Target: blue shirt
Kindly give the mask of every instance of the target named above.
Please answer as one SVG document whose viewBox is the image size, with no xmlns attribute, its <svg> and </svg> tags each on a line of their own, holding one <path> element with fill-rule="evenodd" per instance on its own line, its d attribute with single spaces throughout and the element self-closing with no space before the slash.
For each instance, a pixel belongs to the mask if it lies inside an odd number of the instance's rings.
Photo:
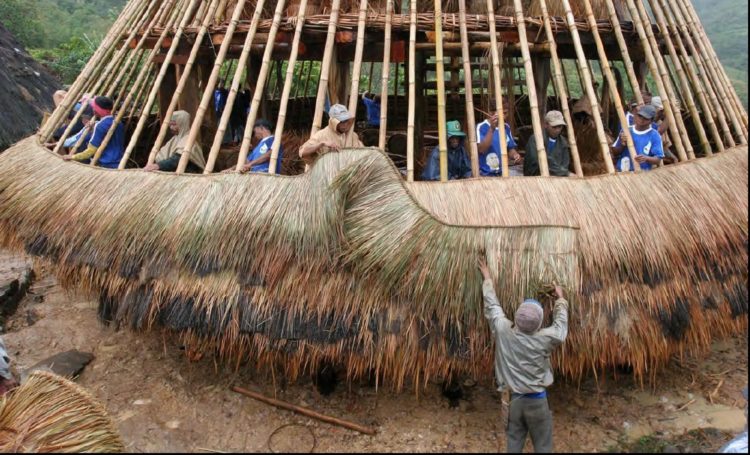
<svg viewBox="0 0 750 455">
<path fill-rule="evenodd" d="M 498 176 L 502 175 L 502 167 L 499 129 L 495 127 L 492 144 L 485 154 L 478 153 L 480 175 L 485 176 Z M 488 120 L 477 125 L 477 139 L 478 143 L 482 141 L 487 134 L 489 134 L 491 127 Z M 518 147 L 512 136 L 509 124 L 505 123 L 506 146 L 507 150 L 514 149 Z"/>
<path fill-rule="evenodd" d="M 220 114 L 222 113 L 228 99 L 228 90 L 221 88 L 223 89 L 216 89 L 214 92 L 214 107 L 216 113 Z"/>
<path fill-rule="evenodd" d="M 663 158 L 664 156 L 662 141 L 661 137 L 658 132 L 651 127 L 644 131 L 637 131 L 632 125 L 629 129 L 637 155 L 642 155 L 654 157 Z M 627 148 L 624 148 L 615 166 L 618 172 L 630 171 L 634 170 Z M 642 170 L 652 170 L 652 164 L 644 162 L 640 164 Z M 614 142 L 613 147 L 620 146 L 620 137 L 618 136 L 617 140 Z"/>
<path fill-rule="evenodd" d="M 367 122 L 369 126 L 380 126 L 380 103 L 372 99 L 363 96 L 363 102 L 366 108 L 367 114 Z"/>
<path fill-rule="evenodd" d="M 260 141 L 253 150 L 247 160 L 249 162 L 258 159 L 267 153 L 271 153 L 272 145 L 273 147 L 274 136 L 272 135 Z M 254 166 L 249 170 L 252 172 L 260 172 L 269 173 L 269 168 L 270 160 L 268 161 Z M 280 145 L 276 167 L 276 174 L 280 173 L 282 159 L 283 149 Z"/>
<path fill-rule="evenodd" d="M 115 131 L 106 147 L 102 153 L 98 161 L 98 165 L 102 167 L 116 169 L 124 153 L 125 145 L 125 131 L 122 123 L 118 123 Z M 95 125 L 89 145 L 94 146 L 98 148 L 103 142 L 109 131 L 112 127 L 114 122 L 114 117 L 110 115 L 102 119 Z"/>
</svg>

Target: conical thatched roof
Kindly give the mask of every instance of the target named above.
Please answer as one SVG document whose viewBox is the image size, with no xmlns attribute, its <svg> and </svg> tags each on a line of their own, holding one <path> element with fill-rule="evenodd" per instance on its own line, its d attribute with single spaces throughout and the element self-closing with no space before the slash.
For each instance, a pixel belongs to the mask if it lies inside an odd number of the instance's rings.
<svg viewBox="0 0 750 455">
<path fill-rule="evenodd" d="M 0 151 L 37 130 L 44 112 L 51 112 L 54 108 L 52 94 L 62 86 L 57 79 L 49 74 L 48 70 L 34 60 L 4 26 L 0 22 L 0 104 L 3 108 L 0 112 Z"/>
<path fill-rule="evenodd" d="M 292 377 L 326 359 L 344 363 L 351 378 L 375 369 L 395 388 L 449 374 L 491 375 L 491 341 L 482 315 L 477 256 L 488 256 L 503 305 L 511 315 L 517 303 L 553 281 L 564 283 L 574 304 L 570 340 L 554 359 L 557 370 L 571 377 L 626 363 L 640 376 L 652 374 L 674 354 L 707 347 L 712 338 L 747 329 L 747 115 L 728 82 L 688 0 L 607 0 L 483 2 L 262 2 L 214 0 L 131 0 L 99 49 L 41 133 L 0 156 L 0 242 L 50 259 L 64 282 L 99 294 L 101 317 L 142 329 L 162 325 L 236 360 L 248 355 L 263 364 L 281 359 Z M 215 162 L 244 163 L 251 144 L 251 127 L 260 116 L 271 119 L 284 146 L 285 170 L 295 168 L 296 144 L 325 125 L 325 99 L 355 108 L 365 87 L 384 95 L 380 128 L 373 141 L 390 156 L 371 148 L 324 155 L 304 176 L 230 175 L 178 176 L 65 164 L 39 147 L 84 92 L 114 97 L 116 121 L 127 123 L 127 149 L 119 167 L 154 161 L 174 109 L 188 110 L 194 119 L 187 145 L 200 143 L 208 158 L 207 175 L 220 168 Z M 548 108 L 561 108 L 567 121 L 575 179 L 525 178 L 477 179 L 446 184 L 414 182 L 421 154 L 432 139 L 445 151 L 444 119 L 459 118 L 469 133 L 469 152 L 476 161 L 475 127 L 484 111 L 505 99 L 513 101 L 505 119 L 542 143 L 540 115 Z M 649 172 L 614 174 L 608 141 L 624 121 L 624 99 L 642 100 L 643 87 L 662 97 L 678 163 Z M 216 117 L 211 101 L 221 78 L 230 89 L 228 105 L 243 86 L 253 95 L 242 142 L 235 149 L 222 145 L 232 109 Z M 405 180 L 394 166 L 394 136 L 404 138 Z"/>
</svg>

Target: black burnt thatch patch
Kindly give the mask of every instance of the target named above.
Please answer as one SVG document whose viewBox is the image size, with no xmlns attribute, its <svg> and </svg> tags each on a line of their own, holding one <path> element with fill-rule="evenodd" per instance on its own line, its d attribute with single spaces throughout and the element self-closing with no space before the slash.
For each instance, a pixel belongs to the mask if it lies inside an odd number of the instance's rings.
<svg viewBox="0 0 750 455">
<path fill-rule="evenodd" d="M 731 310 L 731 314 L 733 318 L 748 314 L 748 290 L 747 283 L 737 283 L 727 297 L 727 300 Z"/>
<path fill-rule="evenodd" d="M 689 328 L 691 320 L 689 303 L 685 298 L 679 297 L 674 303 L 672 309 L 660 309 L 658 313 L 659 320 L 661 323 L 664 334 L 674 340 L 681 340 Z"/>
</svg>

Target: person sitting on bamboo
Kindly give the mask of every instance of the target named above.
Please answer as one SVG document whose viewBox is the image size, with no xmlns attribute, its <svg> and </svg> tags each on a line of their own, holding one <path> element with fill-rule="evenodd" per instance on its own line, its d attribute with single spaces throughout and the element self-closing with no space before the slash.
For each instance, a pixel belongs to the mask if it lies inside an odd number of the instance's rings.
<svg viewBox="0 0 750 455">
<path fill-rule="evenodd" d="M 371 94 L 365 91 L 362 96 L 362 101 L 365 106 L 367 114 L 367 127 L 379 128 L 380 124 L 381 108 L 381 97 L 378 95 Z"/>
<path fill-rule="evenodd" d="M 83 126 L 81 130 L 66 139 L 63 143 L 63 146 L 61 152 L 66 155 L 71 153 L 71 148 L 75 147 L 73 153 L 78 153 L 83 151 L 88 147 L 88 143 L 91 138 L 91 131 L 93 127 L 92 121 L 93 111 L 90 106 L 86 106 L 80 116 L 80 121 Z M 56 147 L 58 142 L 49 142 L 44 145 L 51 150 L 52 150 Z M 81 136 L 85 135 L 85 136 L 81 141 Z M 86 160 L 82 162 L 87 162 L 90 160 Z"/>
<path fill-rule="evenodd" d="M 338 104 L 334 104 L 329 111 L 329 122 L 328 127 L 320 130 L 311 136 L 309 140 L 302 145 L 299 150 L 299 155 L 306 164 L 312 164 L 318 156 L 333 151 L 338 151 L 342 148 L 349 148 L 364 147 L 358 136 L 355 132 L 351 130 L 354 123 L 354 116 L 352 116 L 345 106 Z"/>
<path fill-rule="evenodd" d="M 273 126 L 267 119 L 258 119 L 254 124 L 253 131 L 254 139 L 258 142 L 248 157 L 246 162 L 239 171 L 241 173 L 254 172 L 269 173 L 269 166 L 274 139 Z M 276 164 L 276 173 L 279 174 L 281 170 L 283 149 L 280 143 Z M 225 173 L 234 172 L 235 168 L 231 167 L 223 171 Z"/>
<path fill-rule="evenodd" d="M 187 143 L 191 125 L 191 117 L 189 113 L 185 111 L 177 111 L 173 113 L 169 123 L 170 131 L 175 134 L 169 141 L 160 148 L 155 158 L 155 162 L 147 165 L 142 169 L 145 171 L 158 171 L 172 172 L 177 170 L 186 143 Z M 201 146 L 196 141 L 191 148 L 189 156 L 189 160 L 186 171 L 192 173 L 201 173 L 206 165 Z"/>
<path fill-rule="evenodd" d="M 563 177 L 571 175 L 569 170 L 570 162 L 570 148 L 566 138 L 561 133 L 566 124 L 564 120 L 563 115 L 560 111 L 552 110 L 545 115 L 543 136 L 550 176 L 559 176 Z M 536 142 L 536 138 L 533 134 L 529 139 L 526 146 L 526 153 L 524 159 L 523 172 L 524 176 L 539 176 L 540 174 Z"/>
<path fill-rule="evenodd" d="M 497 109 L 492 108 L 490 115 L 486 120 L 477 125 L 476 134 L 478 145 L 479 171 L 481 176 L 502 176 L 502 169 L 500 139 L 500 135 L 498 127 L 498 114 Z M 512 135 L 510 126 L 506 121 L 505 126 L 505 140 L 508 157 L 511 164 L 520 164 L 522 158 L 517 150 L 517 145 Z M 509 107 L 507 98 L 503 98 L 503 112 L 509 112 Z"/>
<path fill-rule="evenodd" d="M 103 143 L 111 128 L 115 128 L 114 132 L 106 146 L 102 152 L 97 164 L 101 167 L 116 169 L 124 153 L 125 147 L 125 130 L 123 124 L 119 122 L 115 127 L 115 120 L 112 115 L 113 103 L 112 99 L 108 97 L 96 96 L 91 104 L 94 114 L 100 119 L 94 127 L 91 139 L 85 151 L 71 155 L 67 155 L 62 158 L 65 160 L 84 161 L 92 158 Z"/>
<path fill-rule="evenodd" d="M 663 147 L 661 137 L 658 132 L 652 126 L 656 113 L 656 109 L 650 105 L 644 105 L 639 109 L 637 114 L 634 119 L 635 125 L 629 128 L 636 154 L 635 160 L 639 163 L 642 170 L 650 170 L 654 165 L 658 165 L 660 161 L 664 156 Z M 630 171 L 634 170 L 626 144 L 627 139 L 623 131 L 619 136 L 612 146 L 612 157 L 616 164 L 616 169 L 620 172 Z"/>
<path fill-rule="evenodd" d="M 447 121 L 446 129 L 447 141 L 447 153 L 448 175 L 449 180 L 466 178 L 471 177 L 471 167 L 467 152 L 464 146 L 464 139 L 466 135 L 461 129 L 459 120 Z M 430 157 L 425 166 L 422 176 L 423 180 L 431 180 L 435 181 L 440 179 L 440 158 L 439 145 L 432 150 Z"/>
<path fill-rule="evenodd" d="M 495 344 L 494 366 L 496 382 L 501 393 L 507 386 L 511 393 L 508 415 L 506 453 L 522 453 L 527 435 L 531 436 L 535 453 L 552 453 L 552 438 L 553 422 L 547 399 L 547 389 L 553 382 L 553 375 L 550 364 L 550 356 L 554 349 L 565 342 L 568 332 L 568 303 L 560 286 L 554 285 L 556 299 L 553 312 L 553 322 L 549 327 L 543 328 L 544 312 L 541 303 L 533 299 L 525 299 L 515 311 L 513 322 L 507 318 L 498 300 L 490 271 L 485 260 L 480 257 L 479 266 L 483 279 L 482 287 L 485 317 L 488 321 Z"/>
<path fill-rule="evenodd" d="M 658 132 L 661 135 L 664 154 L 663 163 L 666 164 L 671 164 L 675 163 L 679 160 L 670 149 L 673 145 L 669 137 L 668 132 L 669 124 L 665 116 L 662 98 L 658 96 L 654 96 L 652 99 L 651 104 L 656 110 L 656 116 L 652 125 Z"/>
</svg>

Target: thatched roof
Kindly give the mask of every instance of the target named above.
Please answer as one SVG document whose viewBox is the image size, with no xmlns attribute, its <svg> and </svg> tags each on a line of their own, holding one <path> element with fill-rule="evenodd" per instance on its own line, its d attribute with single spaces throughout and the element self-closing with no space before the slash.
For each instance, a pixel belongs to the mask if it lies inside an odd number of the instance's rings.
<svg viewBox="0 0 750 455">
<path fill-rule="evenodd" d="M 24 48 L 0 22 L 0 103 L 3 107 L 0 111 L 0 151 L 37 130 L 44 112 L 51 112 L 54 108 L 52 94 L 61 87 L 60 82 L 50 74 L 48 70 L 27 54 Z"/>
<path fill-rule="evenodd" d="M 235 361 L 248 355 L 264 363 L 281 357 L 291 377 L 327 358 L 344 363 L 353 378 L 378 369 L 386 382 L 398 388 L 452 372 L 491 376 L 492 344 L 482 313 L 481 280 L 475 262 L 482 253 L 489 259 L 500 298 L 509 316 L 524 297 L 533 296 L 544 283 L 563 282 L 572 299 L 570 338 L 553 360 L 557 371 L 574 378 L 591 371 L 628 363 L 640 377 L 657 370 L 675 354 L 707 347 L 713 338 L 747 329 L 747 148 L 737 149 L 705 159 L 637 175 L 617 175 L 574 180 L 538 178 L 512 179 L 480 179 L 451 183 L 404 183 L 390 161 L 375 148 L 325 155 L 308 174 L 296 177 L 253 175 L 175 176 L 126 171 L 109 171 L 78 165 L 61 166 L 57 158 L 30 139 L 0 155 L 0 244 L 30 251 L 54 263 L 63 283 L 99 293 L 101 316 L 141 329 L 164 326 Z"/>
</svg>

